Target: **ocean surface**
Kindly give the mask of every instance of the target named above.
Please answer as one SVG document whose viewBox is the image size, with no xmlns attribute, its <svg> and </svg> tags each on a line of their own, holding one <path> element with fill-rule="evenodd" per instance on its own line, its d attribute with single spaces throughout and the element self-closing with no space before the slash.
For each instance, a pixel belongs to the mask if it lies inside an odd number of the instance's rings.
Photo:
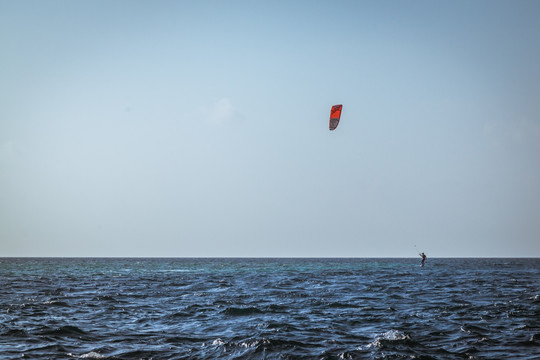
<svg viewBox="0 0 540 360">
<path fill-rule="evenodd" d="M 425 268 L 420 267 L 420 259 L 211 259 L 201 258 L 160 259 L 62 258 L 0 258 L 0 359 L 401 359 L 540 359 L 540 259 L 427 259 Z"/>
</svg>

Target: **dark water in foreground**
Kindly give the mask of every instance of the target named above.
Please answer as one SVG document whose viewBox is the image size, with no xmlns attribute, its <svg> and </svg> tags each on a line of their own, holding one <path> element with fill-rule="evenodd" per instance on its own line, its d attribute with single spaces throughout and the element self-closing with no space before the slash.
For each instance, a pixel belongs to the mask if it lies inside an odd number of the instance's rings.
<svg viewBox="0 0 540 360">
<path fill-rule="evenodd" d="M 306 359 L 540 359 L 540 259 L 428 259 L 425 269 L 419 266 L 419 259 L 5 259 L 0 259 L 0 359 L 36 358 L 55 359 Z"/>
</svg>

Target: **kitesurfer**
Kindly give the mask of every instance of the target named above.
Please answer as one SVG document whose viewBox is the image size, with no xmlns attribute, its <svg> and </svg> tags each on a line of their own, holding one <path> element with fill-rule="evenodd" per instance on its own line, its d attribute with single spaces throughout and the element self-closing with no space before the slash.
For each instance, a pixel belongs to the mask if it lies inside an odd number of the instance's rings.
<svg viewBox="0 0 540 360">
<path fill-rule="evenodd" d="M 421 264 L 421 266 L 424 267 L 424 265 L 425 261 L 427 257 L 423 252 L 419 255 L 422 257 Z"/>
</svg>

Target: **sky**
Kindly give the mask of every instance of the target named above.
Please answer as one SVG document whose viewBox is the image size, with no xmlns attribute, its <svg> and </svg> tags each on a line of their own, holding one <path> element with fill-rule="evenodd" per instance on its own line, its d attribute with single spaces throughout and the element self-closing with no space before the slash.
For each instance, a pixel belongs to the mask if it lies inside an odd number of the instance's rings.
<svg viewBox="0 0 540 360">
<path fill-rule="evenodd" d="M 540 2 L 536 1 L 92 1 L 0 1 L 0 256 L 228 257 L 415 257 L 422 250 L 430 257 L 540 257 Z M 336 131 L 328 131 L 330 107 L 343 103 L 342 119 Z"/>
</svg>

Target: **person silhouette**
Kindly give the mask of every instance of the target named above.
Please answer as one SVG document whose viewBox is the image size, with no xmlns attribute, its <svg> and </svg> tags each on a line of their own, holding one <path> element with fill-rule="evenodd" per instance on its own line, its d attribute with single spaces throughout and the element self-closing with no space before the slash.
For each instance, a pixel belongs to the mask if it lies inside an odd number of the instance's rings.
<svg viewBox="0 0 540 360">
<path fill-rule="evenodd" d="M 423 253 L 419 254 L 422 258 L 421 262 L 421 266 L 424 267 L 425 259 L 426 261 L 427 256 L 422 252 Z"/>
</svg>

